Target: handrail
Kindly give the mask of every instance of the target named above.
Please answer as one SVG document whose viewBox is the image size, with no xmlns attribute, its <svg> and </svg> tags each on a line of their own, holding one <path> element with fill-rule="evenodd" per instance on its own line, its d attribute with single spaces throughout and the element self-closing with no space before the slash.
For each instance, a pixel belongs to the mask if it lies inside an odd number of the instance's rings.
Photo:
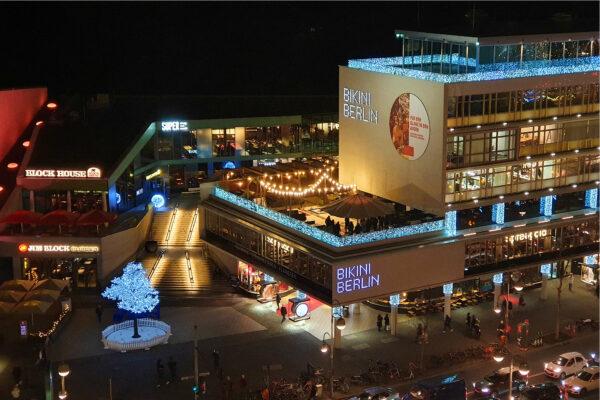
<svg viewBox="0 0 600 400">
<path fill-rule="evenodd" d="M 186 242 L 190 242 L 193 231 L 196 221 L 198 217 L 198 208 L 196 208 L 196 209 L 193 216 L 189 231 L 188 233 Z"/>
<path fill-rule="evenodd" d="M 188 276 L 191 283 L 195 282 L 194 281 L 191 266 L 191 262 L 189 254 L 189 253 L 186 249 L 185 254 L 185 256 L 187 264 L 188 272 Z"/>
<path fill-rule="evenodd" d="M 161 249 L 153 266 L 148 274 L 148 279 L 151 279 L 157 267 L 165 253 L 165 249 Z"/>
<path fill-rule="evenodd" d="M 176 203 L 174 207 L 174 209 L 168 228 L 165 239 L 166 244 L 168 247 L 168 242 L 169 242 L 172 229 L 177 213 L 178 209 L 178 203 Z"/>
</svg>

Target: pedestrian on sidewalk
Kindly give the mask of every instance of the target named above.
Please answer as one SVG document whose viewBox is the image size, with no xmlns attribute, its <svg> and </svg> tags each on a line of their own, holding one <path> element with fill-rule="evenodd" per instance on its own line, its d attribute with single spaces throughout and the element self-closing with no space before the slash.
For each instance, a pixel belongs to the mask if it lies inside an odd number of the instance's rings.
<svg viewBox="0 0 600 400">
<path fill-rule="evenodd" d="M 213 363 L 215 372 L 218 370 L 220 362 L 220 355 L 217 349 L 215 348 L 213 348 L 212 355 L 213 359 Z"/>
<path fill-rule="evenodd" d="M 417 328 L 416 341 L 417 343 L 421 344 L 422 340 L 423 330 L 422 324 L 420 323 L 419 323 Z"/>
<path fill-rule="evenodd" d="M 443 333 L 446 333 L 446 330 L 450 330 L 450 332 L 453 332 L 453 330 L 451 327 L 451 319 L 449 315 L 446 315 L 445 317 L 444 324 Z"/>
<path fill-rule="evenodd" d="M 572 291 L 573 286 L 574 282 L 574 277 L 573 273 L 570 273 L 569 278 L 568 285 L 569 287 L 569 291 Z"/>
<path fill-rule="evenodd" d="M 240 399 L 243 400 L 247 397 L 247 387 L 248 385 L 247 380 L 244 373 L 243 375 L 242 373 L 239 384 L 240 388 Z"/>
<path fill-rule="evenodd" d="M 428 327 L 426 323 L 423 329 L 423 340 L 425 344 L 428 344 Z"/>
<path fill-rule="evenodd" d="M 376 322 L 378 330 L 379 331 L 381 331 L 382 323 L 383 318 L 382 317 L 380 314 L 378 314 L 377 319 L 377 324 Z"/>
<path fill-rule="evenodd" d="M 471 317 L 470 312 L 468 312 L 466 318 L 466 323 L 467 331 L 469 331 L 471 327 Z"/>
<path fill-rule="evenodd" d="M 386 314 L 384 320 L 385 331 L 389 331 L 390 329 L 390 322 L 388 314 Z"/>
<path fill-rule="evenodd" d="M 170 377 L 172 382 L 174 382 L 178 380 L 176 370 L 176 362 L 177 361 L 173 360 L 173 356 L 169 356 L 169 360 L 167 365 L 170 373 Z"/>
<path fill-rule="evenodd" d="M 232 399 L 233 393 L 233 383 L 230 376 L 227 376 L 226 379 L 226 383 L 227 399 Z"/>
<path fill-rule="evenodd" d="M 158 388 L 160 388 L 162 383 L 163 383 L 165 375 L 164 372 L 164 366 L 161 359 L 158 359 L 156 364 L 157 376 L 158 382 L 156 386 Z"/>
<path fill-rule="evenodd" d="M 475 326 L 477 318 L 474 314 L 471 317 L 470 329 L 472 330 Z"/>
<path fill-rule="evenodd" d="M 95 311 L 97 316 L 98 322 L 100 323 L 102 322 L 102 318 L 103 308 L 101 304 L 98 304 Z"/>
<path fill-rule="evenodd" d="M 281 298 L 278 292 L 275 297 L 275 303 L 276 301 L 277 309 L 281 308 L 280 307 Z"/>
<path fill-rule="evenodd" d="M 285 321 L 287 313 L 287 309 L 285 305 L 282 305 L 280 309 L 282 317 L 282 319 L 281 323 L 283 323 Z"/>
</svg>

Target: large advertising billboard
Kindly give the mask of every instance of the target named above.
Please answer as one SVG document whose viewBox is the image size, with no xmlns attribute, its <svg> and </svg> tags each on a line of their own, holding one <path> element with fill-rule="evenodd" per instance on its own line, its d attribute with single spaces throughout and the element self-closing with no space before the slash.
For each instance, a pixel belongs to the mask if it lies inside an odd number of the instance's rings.
<svg viewBox="0 0 600 400">
<path fill-rule="evenodd" d="M 346 184 L 356 184 L 359 189 L 415 208 L 441 215 L 445 212 L 443 195 L 445 158 L 443 153 L 445 137 L 443 133 L 444 115 L 444 84 L 440 83 L 344 67 L 340 67 L 339 109 L 340 113 L 340 181 Z"/>
</svg>

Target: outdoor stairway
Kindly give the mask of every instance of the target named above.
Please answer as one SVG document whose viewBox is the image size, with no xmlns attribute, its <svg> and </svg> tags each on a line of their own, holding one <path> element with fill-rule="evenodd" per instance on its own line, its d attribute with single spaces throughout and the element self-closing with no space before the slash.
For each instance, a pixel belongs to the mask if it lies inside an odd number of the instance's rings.
<svg viewBox="0 0 600 400">
<path fill-rule="evenodd" d="M 174 218 L 170 236 L 167 244 L 166 239 L 164 245 L 173 246 L 177 246 L 194 247 L 202 245 L 199 235 L 198 218 L 198 209 L 188 209 L 178 208 Z"/>
<path fill-rule="evenodd" d="M 150 240 L 156 240 L 159 245 L 164 245 L 165 239 L 174 209 L 171 209 L 167 211 L 158 211 L 154 213 L 153 218 L 151 230 Z"/>
</svg>

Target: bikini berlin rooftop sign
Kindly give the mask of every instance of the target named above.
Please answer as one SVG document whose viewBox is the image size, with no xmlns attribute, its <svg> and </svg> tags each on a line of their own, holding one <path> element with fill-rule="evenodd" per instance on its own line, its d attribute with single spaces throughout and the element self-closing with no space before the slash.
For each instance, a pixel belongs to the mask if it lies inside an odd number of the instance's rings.
<svg viewBox="0 0 600 400">
<path fill-rule="evenodd" d="M 341 267 L 337 269 L 336 274 L 337 281 L 336 284 L 336 290 L 338 294 L 346 293 L 375 287 L 380 285 L 380 274 L 372 274 L 370 262 L 365 264 L 361 264 L 348 267 Z"/>
</svg>

